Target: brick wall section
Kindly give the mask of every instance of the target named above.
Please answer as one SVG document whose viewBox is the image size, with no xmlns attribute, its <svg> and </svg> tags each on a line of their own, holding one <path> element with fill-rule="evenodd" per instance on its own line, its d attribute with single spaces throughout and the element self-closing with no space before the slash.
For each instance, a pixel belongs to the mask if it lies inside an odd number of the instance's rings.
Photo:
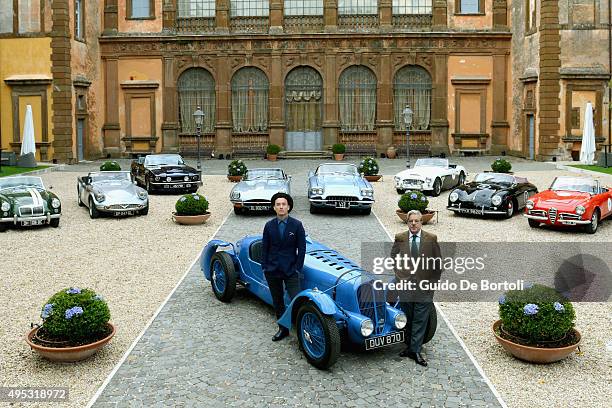
<svg viewBox="0 0 612 408">
<path fill-rule="evenodd" d="M 51 56 L 52 64 L 51 70 L 53 79 L 52 102 L 53 138 L 54 158 L 63 163 L 69 163 L 73 161 L 72 137 L 73 129 L 72 100 L 71 55 L 69 0 L 53 0 L 52 5 L 52 21 L 51 44 L 52 52 Z"/>
<path fill-rule="evenodd" d="M 559 69 L 561 65 L 560 58 L 559 8 L 557 0 L 542 0 L 541 5 L 540 40 L 540 61 L 539 68 L 540 72 L 539 81 L 539 108 L 540 120 L 538 129 L 539 133 L 539 150 L 538 159 L 548 159 L 556 153 L 559 143 L 560 119 L 560 76 Z"/>
</svg>

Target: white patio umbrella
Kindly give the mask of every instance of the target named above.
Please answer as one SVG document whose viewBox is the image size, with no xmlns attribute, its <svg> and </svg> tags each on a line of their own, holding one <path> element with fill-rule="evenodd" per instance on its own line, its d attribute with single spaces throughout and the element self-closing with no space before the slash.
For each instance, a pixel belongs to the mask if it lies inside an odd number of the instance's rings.
<svg viewBox="0 0 612 408">
<path fill-rule="evenodd" d="M 583 131 L 582 141 L 580 153 L 580 162 L 587 165 L 591 165 L 594 163 L 594 159 L 596 147 L 595 140 L 595 134 L 593 118 L 593 110 L 591 102 L 588 102 L 585 109 L 585 117 Z"/>
<path fill-rule="evenodd" d="M 31 105 L 27 105 L 26 110 L 22 137 L 21 154 L 22 156 L 32 152 L 35 155 L 36 150 L 35 143 L 33 116 Z"/>
</svg>

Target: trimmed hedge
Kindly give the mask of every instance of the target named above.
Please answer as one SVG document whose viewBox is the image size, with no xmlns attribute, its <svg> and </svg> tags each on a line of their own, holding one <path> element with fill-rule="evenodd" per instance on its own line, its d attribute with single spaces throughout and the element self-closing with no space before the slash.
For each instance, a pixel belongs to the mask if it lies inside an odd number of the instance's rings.
<svg viewBox="0 0 612 408">
<path fill-rule="evenodd" d="M 379 168 L 377 161 L 373 158 L 372 157 L 368 157 L 364 159 L 363 159 L 359 165 L 357 170 L 367 176 L 371 176 L 376 175 L 378 174 Z"/>
<path fill-rule="evenodd" d="M 233 160 L 228 166 L 228 175 L 233 176 L 243 176 L 247 171 L 247 167 L 243 161 L 241 160 Z"/>
<path fill-rule="evenodd" d="M 115 161 L 105 161 L 100 167 L 100 171 L 121 171 L 121 168 L 119 164 Z"/>
<path fill-rule="evenodd" d="M 402 211 L 406 213 L 412 210 L 417 210 L 424 213 L 429 203 L 428 199 L 422 192 L 416 191 L 408 191 L 400 197 L 398 202 L 398 206 Z"/>
<path fill-rule="evenodd" d="M 182 215 L 186 216 L 201 215 L 206 214 L 209 206 L 209 204 L 205 197 L 201 195 L 196 193 L 186 194 L 179 198 L 175 205 L 176 215 Z"/>
<path fill-rule="evenodd" d="M 494 172 L 501 173 L 507 173 L 511 171 L 512 166 L 510 162 L 506 160 L 501 158 L 497 158 L 491 165 L 491 167 Z"/>
<path fill-rule="evenodd" d="M 277 155 L 281 150 L 280 146 L 279 146 L 275 144 L 271 144 L 267 146 L 266 153 L 270 155 Z"/>
<path fill-rule="evenodd" d="M 344 154 L 346 150 L 346 146 L 343 144 L 339 143 L 332 145 L 332 150 L 333 154 Z"/>
</svg>

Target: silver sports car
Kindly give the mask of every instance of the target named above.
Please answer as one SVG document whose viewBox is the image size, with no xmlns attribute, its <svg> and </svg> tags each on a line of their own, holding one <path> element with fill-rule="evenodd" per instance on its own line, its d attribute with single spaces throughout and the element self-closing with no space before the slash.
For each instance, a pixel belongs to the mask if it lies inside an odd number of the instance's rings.
<svg viewBox="0 0 612 408">
<path fill-rule="evenodd" d="M 358 172 L 357 166 L 345 163 L 325 163 L 319 165 L 315 172 L 310 171 L 308 182 L 308 196 L 310 203 L 310 212 L 315 213 L 320 209 L 324 208 L 347 209 L 347 210 L 354 209 L 364 214 L 370 214 L 372 205 L 375 202 L 372 185 Z"/>
<path fill-rule="evenodd" d="M 116 216 L 137 214 L 142 215 L 147 215 L 149 208 L 149 200 L 147 192 L 142 188 L 135 185 L 131 178 L 130 172 L 126 171 L 107 171 L 103 172 L 91 172 L 86 176 L 78 177 L 77 186 L 77 200 L 79 206 L 87 206 L 89 209 L 89 214 L 91 218 L 97 218 L 103 213 L 108 213 Z"/>
<path fill-rule="evenodd" d="M 280 192 L 291 194 L 290 187 L 291 176 L 288 176 L 283 169 L 277 168 L 255 168 L 247 171 L 242 181 L 235 185 L 230 194 L 230 200 L 233 204 L 235 213 L 240 214 L 246 211 L 257 210 L 261 210 L 268 211 L 272 209 L 270 200 L 275 193 Z"/>
</svg>

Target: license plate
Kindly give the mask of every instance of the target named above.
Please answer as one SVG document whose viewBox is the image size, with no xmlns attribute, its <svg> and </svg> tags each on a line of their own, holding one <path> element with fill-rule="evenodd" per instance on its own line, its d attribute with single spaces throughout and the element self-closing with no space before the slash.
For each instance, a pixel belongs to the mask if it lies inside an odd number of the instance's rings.
<svg viewBox="0 0 612 408">
<path fill-rule="evenodd" d="M 338 201 L 334 203 L 336 208 L 347 209 L 351 206 L 350 205 L 348 202 L 342 201 Z"/>
<path fill-rule="evenodd" d="M 134 213 L 134 212 L 130 210 L 125 210 L 127 211 L 115 211 L 114 214 L 116 216 L 120 216 L 133 215 Z"/>
<path fill-rule="evenodd" d="M 574 221 L 565 221 L 565 224 L 568 225 L 576 225 L 576 222 Z"/>
<path fill-rule="evenodd" d="M 404 331 L 399 331 L 401 332 L 396 332 L 386 335 L 369 338 L 365 340 L 365 346 L 366 350 L 388 346 L 390 345 L 404 342 Z"/>
<path fill-rule="evenodd" d="M 21 224 L 23 226 L 27 226 L 42 225 L 44 222 L 44 220 L 24 220 L 26 221 L 22 221 Z"/>
<path fill-rule="evenodd" d="M 260 206 L 255 206 L 247 207 L 250 209 L 260 211 L 265 211 L 270 210 L 270 208 L 269 206 L 265 206 L 259 205 Z"/>
<path fill-rule="evenodd" d="M 480 209 L 460 209 L 459 211 L 463 213 L 470 214 L 484 215 L 484 210 Z"/>
<path fill-rule="evenodd" d="M 175 184 L 173 185 L 164 185 L 164 188 L 168 189 L 173 188 L 185 188 L 185 184 Z"/>
</svg>

